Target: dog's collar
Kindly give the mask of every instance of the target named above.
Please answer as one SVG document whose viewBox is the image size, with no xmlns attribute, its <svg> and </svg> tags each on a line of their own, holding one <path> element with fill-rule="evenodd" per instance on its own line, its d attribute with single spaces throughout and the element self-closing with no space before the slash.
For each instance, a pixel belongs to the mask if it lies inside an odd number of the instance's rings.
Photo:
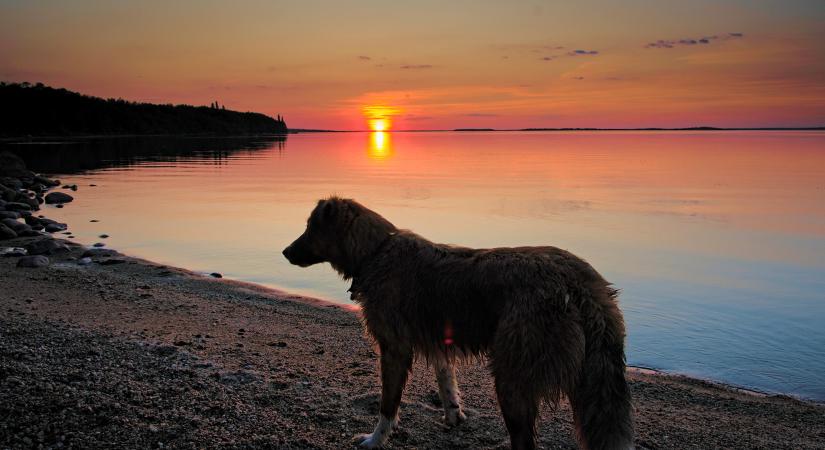
<svg viewBox="0 0 825 450">
<path fill-rule="evenodd" d="M 347 291 L 353 293 L 358 289 L 355 289 L 356 284 L 356 280 L 360 275 L 361 267 L 369 261 L 373 260 L 384 248 L 388 243 L 397 233 L 397 231 L 389 232 L 389 233 L 376 247 L 368 256 L 361 261 L 358 265 L 357 271 L 352 274 L 353 281 L 351 287 Z"/>
</svg>

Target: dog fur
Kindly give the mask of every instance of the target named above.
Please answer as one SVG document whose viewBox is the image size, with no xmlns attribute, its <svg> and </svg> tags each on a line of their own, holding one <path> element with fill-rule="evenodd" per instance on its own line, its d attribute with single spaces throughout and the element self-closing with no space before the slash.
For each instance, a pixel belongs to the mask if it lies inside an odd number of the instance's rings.
<svg viewBox="0 0 825 450">
<path fill-rule="evenodd" d="M 532 449 L 536 447 L 536 418 L 542 401 L 554 406 L 565 395 L 572 406 L 578 443 L 587 450 L 633 448 L 630 392 L 625 378 L 624 321 L 617 304 L 617 291 L 583 260 L 566 251 L 553 247 L 474 249 L 434 243 L 407 230 L 399 230 L 387 220 L 353 200 L 332 197 L 320 201 L 310 215 L 305 232 L 282 252 L 289 261 L 303 267 L 327 261 L 346 279 L 352 279 L 351 298 L 361 306 L 364 325 L 379 346 L 382 389 L 379 421 L 373 433 L 355 438 L 362 447 L 375 448 L 385 444 L 397 422 L 402 393 L 414 358 L 421 355 L 434 366 L 448 426 L 464 421 L 453 365 L 457 360 L 486 356 L 495 381 L 496 393 L 513 449 Z"/>
</svg>

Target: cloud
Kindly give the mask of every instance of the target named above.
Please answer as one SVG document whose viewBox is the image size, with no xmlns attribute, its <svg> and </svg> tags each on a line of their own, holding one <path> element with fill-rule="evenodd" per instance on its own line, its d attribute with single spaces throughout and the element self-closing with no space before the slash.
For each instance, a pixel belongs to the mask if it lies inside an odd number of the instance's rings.
<svg viewBox="0 0 825 450">
<path fill-rule="evenodd" d="M 721 35 L 715 35 L 698 38 L 688 38 L 669 40 L 659 40 L 646 44 L 645 48 L 661 48 L 669 49 L 678 46 L 685 46 L 708 45 L 715 41 L 724 41 L 741 38 L 745 37 L 743 33 L 736 32 L 734 33 L 728 33 Z"/>
<path fill-rule="evenodd" d="M 501 116 L 499 114 L 489 113 L 467 113 L 469 114 L 465 114 L 465 116 L 472 117 L 497 117 Z"/>
<path fill-rule="evenodd" d="M 418 64 L 414 65 L 403 65 L 399 67 L 402 69 L 430 69 L 434 67 L 433 65 L 427 64 Z"/>
<path fill-rule="evenodd" d="M 364 55 L 359 55 L 357 58 L 362 61 L 370 61 L 372 58 L 368 56 Z"/>
<path fill-rule="evenodd" d="M 567 53 L 568 56 L 578 56 L 591 55 L 595 55 L 599 54 L 599 52 L 594 50 L 586 50 L 576 49 L 578 50 L 574 50 Z"/>
</svg>

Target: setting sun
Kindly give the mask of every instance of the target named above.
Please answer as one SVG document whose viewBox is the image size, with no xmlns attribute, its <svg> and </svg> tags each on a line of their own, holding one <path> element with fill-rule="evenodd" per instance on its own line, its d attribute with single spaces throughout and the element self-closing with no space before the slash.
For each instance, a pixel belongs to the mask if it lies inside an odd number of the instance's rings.
<svg viewBox="0 0 825 450">
<path fill-rule="evenodd" d="M 391 118 L 401 113 L 400 109 L 394 107 L 383 105 L 372 105 L 362 107 L 362 113 L 368 124 L 370 130 L 378 132 L 391 130 Z"/>
<path fill-rule="evenodd" d="M 369 121 L 371 131 L 382 132 L 388 129 L 388 119 L 374 119 Z"/>
</svg>

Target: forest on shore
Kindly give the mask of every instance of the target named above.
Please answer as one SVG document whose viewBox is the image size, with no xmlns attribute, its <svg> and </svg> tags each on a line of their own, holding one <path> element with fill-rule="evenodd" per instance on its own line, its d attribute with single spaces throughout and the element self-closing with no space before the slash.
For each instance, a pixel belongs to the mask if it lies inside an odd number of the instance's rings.
<svg viewBox="0 0 825 450">
<path fill-rule="evenodd" d="M 260 113 L 231 111 L 213 101 L 209 106 L 161 104 L 133 102 L 122 99 L 106 99 L 85 95 L 60 88 L 54 88 L 41 84 L 0 82 L 0 136 L 14 137 L 31 136 L 122 135 L 164 135 L 183 134 L 216 135 L 283 134 L 289 132 L 283 117 L 273 118 Z"/>
</svg>

